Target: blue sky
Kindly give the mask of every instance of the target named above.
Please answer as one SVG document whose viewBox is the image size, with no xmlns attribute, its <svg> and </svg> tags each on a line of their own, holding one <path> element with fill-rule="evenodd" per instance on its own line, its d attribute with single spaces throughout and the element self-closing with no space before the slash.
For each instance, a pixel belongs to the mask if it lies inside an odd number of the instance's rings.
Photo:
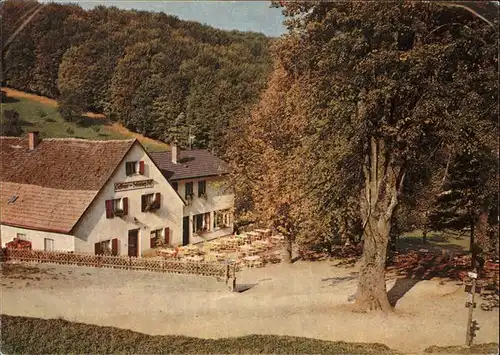
<svg viewBox="0 0 500 355">
<path fill-rule="evenodd" d="M 77 3 L 81 6 L 86 9 L 92 8 L 98 5 L 111 6 L 115 6 L 122 9 L 132 9 L 163 12 L 177 16 L 182 19 L 195 21 L 213 26 L 218 28 L 230 30 L 234 29 L 242 31 L 250 31 L 261 32 L 269 36 L 278 36 L 284 33 L 285 29 L 282 23 L 283 19 L 280 9 L 270 8 L 270 1 L 205 1 L 197 0 L 175 1 L 171 0 L 165 1 L 131 1 L 119 0 L 115 1 L 99 0 L 58 0 L 55 2 L 64 3 Z M 42 2 L 50 2 L 46 0 Z"/>
</svg>

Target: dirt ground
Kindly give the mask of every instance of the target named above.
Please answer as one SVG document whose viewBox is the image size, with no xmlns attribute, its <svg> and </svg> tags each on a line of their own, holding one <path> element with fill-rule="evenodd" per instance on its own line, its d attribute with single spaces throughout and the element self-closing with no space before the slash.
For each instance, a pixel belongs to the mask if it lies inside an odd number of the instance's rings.
<svg viewBox="0 0 500 355">
<path fill-rule="evenodd" d="M 7 264 L 2 271 L 1 313 L 5 314 L 45 318 L 62 318 L 66 320 L 124 328 L 154 335 L 163 334 L 175 334 L 208 338 L 228 337 L 253 334 L 269 334 L 299 336 L 335 341 L 376 342 L 383 343 L 394 349 L 413 354 L 433 345 L 463 345 L 465 338 L 467 310 L 464 306 L 467 297 L 463 286 L 451 281 L 436 280 L 413 282 L 399 282 L 393 294 L 399 294 L 394 315 L 352 313 L 347 299 L 355 292 L 358 266 L 348 268 L 335 266 L 333 261 L 313 262 L 298 261 L 292 265 L 278 264 L 259 269 L 244 269 L 238 276 L 238 287 L 241 292 L 228 292 L 223 282 L 218 282 L 215 278 L 152 273 L 147 272 L 60 266 L 56 265 L 24 266 Z M 474 313 L 481 329 L 477 333 L 476 343 L 497 342 L 499 334 L 498 308 L 489 313 L 477 308 Z M 396 282 L 395 276 L 388 275 L 388 291 Z"/>
</svg>

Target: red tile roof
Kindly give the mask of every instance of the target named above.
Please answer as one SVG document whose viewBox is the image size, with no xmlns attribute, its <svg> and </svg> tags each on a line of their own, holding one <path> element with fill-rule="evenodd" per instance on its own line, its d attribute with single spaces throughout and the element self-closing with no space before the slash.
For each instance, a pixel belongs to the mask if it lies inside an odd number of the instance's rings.
<svg viewBox="0 0 500 355">
<path fill-rule="evenodd" d="M 69 233 L 80 217 L 97 194 L 97 191 L 81 190 L 65 190 L 41 187 L 41 186 L 21 184 L 6 182 L 0 182 L 0 194 L 1 198 L 0 207 L 0 220 L 2 224 L 61 233 Z M 17 197 L 13 203 L 8 203 L 12 198 Z"/>
<path fill-rule="evenodd" d="M 213 176 L 217 176 L 227 174 L 229 171 L 226 163 L 206 150 L 183 150 L 178 153 L 178 163 L 174 164 L 172 161 L 171 151 L 161 152 L 153 152 L 149 154 L 168 180 L 177 180 Z"/>
<path fill-rule="evenodd" d="M 105 184 L 132 146 L 136 140 L 121 140 L 95 141 L 79 139 L 43 139 L 32 152 L 28 148 L 28 138 L 0 137 L 0 223 L 33 229 L 69 233 L 78 221 L 99 191 Z M 10 199 L 16 200 L 9 204 Z"/>
<path fill-rule="evenodd" d="M 102 141 L 78 139 L 43 139 L 33 151 L 29 151 L 27 138 L 0 137 L 0 181 L 5 181 L 66 190 L 100 190 L 136 140 L 114 140 Z"/>
</svg>

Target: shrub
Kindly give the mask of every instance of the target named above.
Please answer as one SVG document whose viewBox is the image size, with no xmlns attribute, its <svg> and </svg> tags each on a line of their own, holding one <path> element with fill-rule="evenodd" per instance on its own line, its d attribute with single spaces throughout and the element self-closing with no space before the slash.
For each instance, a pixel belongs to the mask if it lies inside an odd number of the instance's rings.
<svg viewBox="0 0 500 355">
<path fill-rule="evenodd" d="M 101 127 L 99 126 L 93 126 L 92 128 L 94 132 L 98 133 L 99 132 L 100 132 Z"/>
<path fill-rule="evenodd" d="M 41 109 L 38 109 L 38 113 L 41 118 L 42 118 L 48 115 L 47 114 L 47 113 Z"/>
<path fill-rule="evenodd" d="M 66 130 L 66 132 L 72 135 L 75 133 L 73 129 L 70 127 L 69 126 Z"/>
<path fill-rule="evenodd" d="M 18 112 L 14 110 L 3 110 L 3 119 L 0 126 L 0 131 L 2 135 L 9 136 L 20 136 L 22 133 L 21 123 L 20 116 Z"/>
<path fill-rule="evenodd" d="M 50 123 L 56 122 L 56 120 L 52 118 L 49 117 L 45 119 L 45 122 Z"/>
</svg>

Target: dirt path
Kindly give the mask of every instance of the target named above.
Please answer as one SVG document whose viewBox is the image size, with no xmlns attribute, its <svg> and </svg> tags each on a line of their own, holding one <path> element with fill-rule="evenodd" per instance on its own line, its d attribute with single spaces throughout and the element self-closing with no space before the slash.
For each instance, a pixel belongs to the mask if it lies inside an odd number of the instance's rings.
<svg viewBox="0 0 500 355">
<path fill-rule="evenodd" d="M 440 285 L 439 280 L 417 282 L 397 303 L 395 313 L 391 315 L 351 313 L 346 299 L 355 292 L 358 268 L 334 267 L 331 262 L 299 262 L 292 265 L 274 265 L 260 269 L 244 269 L 237 278 L 239 287 L 249 289 L 240 293 L 229 293 L 223 284 L 212 278 L 126 271 L 45 265 L 40 267 L 43 272 L 24 276 L 3 274 L 1 307 L 4 314 L 48 318 L 62 317 L 66 320 L 120 327 L 154 335 L 161 334 L 179 334 L 207 338 L 229 337 L 252 334 L 269 334 L 299 336 L 335 341 L 378 342 L 407 353 L 416 354 L 433 345 L 463 345 L 468 310 L 464 307 L 466 296 L 462 287 L 451 281 Z M 481 328 L 475 338 L 476 343 L 496 342 L 499 334 L 498 308 L 490 313 L 477 308 L 474 316 Z M 388 290 L 395 284 L 395 279 L 388 280 Z"/>
<path fill-rule="evenodd" d="M 128 137 L 137 138 L 141 143 L 146 144 L 153 145 L 156 147 L 163 149 L 168 149 L 168 144 L 153 139 L 131 131 L 122 125 L 116 122 L 112 123 L 106 120 L 105 115 L 91 112 L 88 112 L 83 115 L 90 118 L 102 119 L 109 123 L 108 128 L 110 130 Z M 24 92 L 9 88 L 2 87 L 1 90 L 5 92 L 8 96 L 13 97 L 26 99 L 34 101 L 54 108 L 58 106 L 57 101 L 52 99 L 34 94 Z"/>
</svg>

